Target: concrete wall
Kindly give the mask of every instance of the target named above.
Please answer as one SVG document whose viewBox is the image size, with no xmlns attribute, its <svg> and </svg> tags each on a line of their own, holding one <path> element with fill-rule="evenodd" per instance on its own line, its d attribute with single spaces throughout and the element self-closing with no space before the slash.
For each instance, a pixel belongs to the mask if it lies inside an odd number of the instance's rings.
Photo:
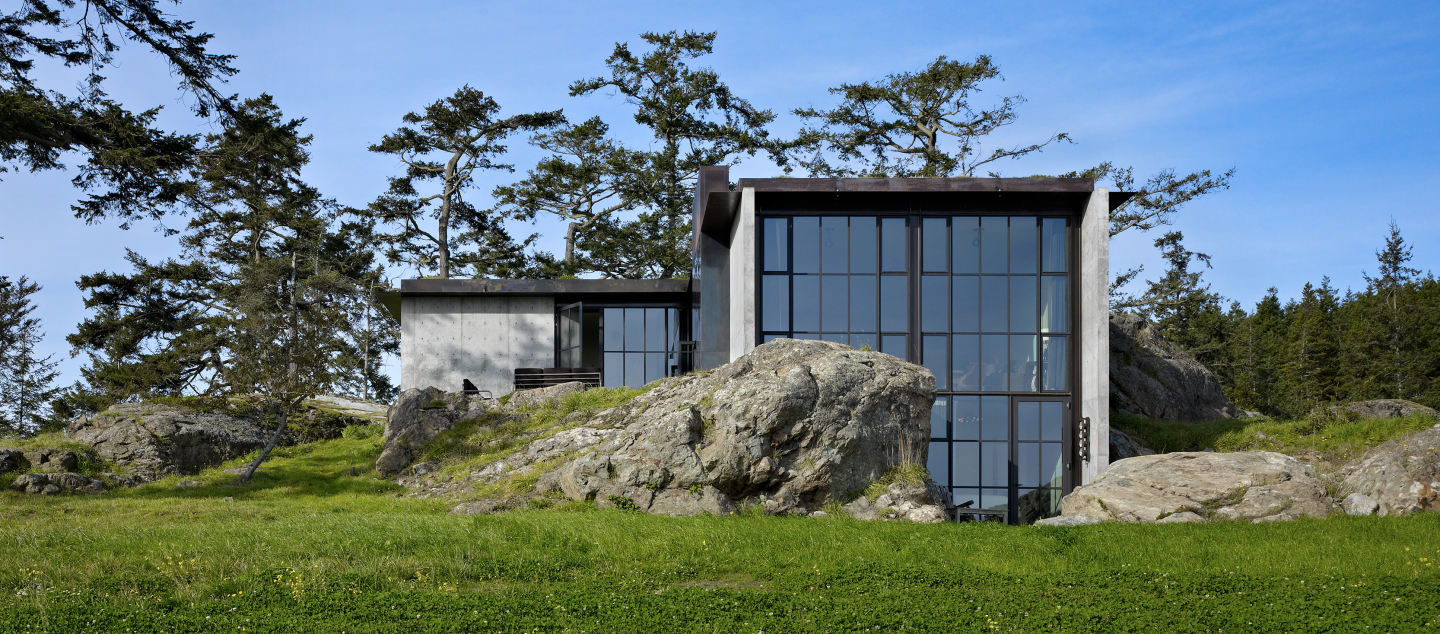
<svg viewBox="0 0 1440 634">
<path fill-rule="evenodd" d="M 697 240 L 700 256 L 698 322 L 692 325 L 692 339 L 698 341 L 695 363 L 697 369 L 713 369 L 730 361 L 730 330 L 728 326 L 730 296 L 729 247 L 704 232 L 699 232 Z"/>
<path fill-rule="evenodd" d="M 730 348 L 728 361 L 733 361 L 756 347 L 757 332 L 756 317 L 757 294 L 756 289 L 757 231 L 755 215 L 755 188 L 743 188 L 739 212 L 732 224 L 729 260 L 730 268 L 729 342 Z"/>
<path fill-rule="evenodd" d="M 513 369 L 520 367 L 554 367 L 555 301 L 549 296 L 520 297 L 407 297 L 402 299 L 401 389 L 432 387 L 448 391 L 459 391 L 467 377 L 481 390 L 490 390 L 496 397 L 513 391 Z"/>
<path fill-rule="evenodd" d="M 1090 461 L 1082 464 L 1082 485 L 1088 484 L 1108 465 L 1109 431 L 1108 407 L 1109 401 L 1109 314 L 1108 297 L 1109 274 L 1108 257 L 1109 235 L 1109 213 L 1108 190 L 1100 188 L 1091 195 L 1080 224 L 1079 246 L 1080 322 L 1078 332 L 1080 339 L 1080 416 L 1090 418 Z"/>
</svg>

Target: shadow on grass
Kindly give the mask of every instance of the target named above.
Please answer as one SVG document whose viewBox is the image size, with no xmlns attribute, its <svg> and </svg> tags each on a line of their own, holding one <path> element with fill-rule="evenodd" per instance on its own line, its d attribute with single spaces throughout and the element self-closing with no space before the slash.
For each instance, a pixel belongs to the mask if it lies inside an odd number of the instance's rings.
<svg viewBox="0 0 1440 634">
<path fill-rule="evenodd" d="M 230 461 L 194 476 L 172 476 L 120 493 L 143 499 L 196 499 L 233 497 L 238 500 L 304 496 L 317 497 L 383 496 L 403 491 L 402 487 L 376 477 L 373 467 L 381 449 L 376 439 L 338 439 L 276 449 L 258 469 L 249 484 L 237 485 L 238 476 L 223 471 L 246 466 L 255 458 L 256 453 Z M 193 482 L 198 484 L 179 486 L 181 482 Z"/>
</svg>

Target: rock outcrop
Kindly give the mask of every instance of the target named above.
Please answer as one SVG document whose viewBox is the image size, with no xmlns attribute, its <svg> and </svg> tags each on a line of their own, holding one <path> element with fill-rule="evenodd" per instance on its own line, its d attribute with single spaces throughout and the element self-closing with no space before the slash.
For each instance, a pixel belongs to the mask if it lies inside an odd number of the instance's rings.
<svg viewBox="0 0 1440 634">
<path fill-rule="evenodd" d="M 1178 346 L 1166 340 L 1153 325 L 1136 314 L 1110 314 L 1110 408 L 1154 419 L 1196 421 L 1239 417 L 1240 411 L 1228 402 L 1215 375 Z"/>
<path fill-rule="evenodd" d="M 65 472 L 54 474 L 34 473 L 19 475 L 10 486 L 16 491 L 29 494 L 53 495 L 66 492 L 83 493 L 99 493 L 105 491 L 103 482 L 78 474 Z"/>
<path fill-rule="evenodd" d="M 68 438 L 91 447 L 95 454 L 103 460 L 114 461 L 134 475 L 148 481 L 171 474 L 193 474 L 264 446 L 270 433 L 253 421 L 216 412 L 201 412 L 173 405 L 136 403 L 116 405 L 92 418 L 72 424 L 65 433 Z"/>
<path fill-rule="evenodd" d="M 1155 455 L 1156 453 L 1153 449 L 1143 444 L 1133 437 L 1111 426 L 1109 434 L 1109 458 L 1111 462 L 1139 456 Z"/>
<path fill-rule="evenodd" d="M 1302 516 L 1322 518 L 1330 514 L 1335 504 L 1312 468 L 1291 457 L 1274 452 L 1255 451 L 1233 453 L 1185 452 L 1136 457 L 1113 462 L 1089 485 L 1075 489 L 1061 501 L 1061 516 L 1036 522 L 1041 525 L 1067 525 L 1115 521 L 1127 523 L 1172 523 L 1220 520 L 1261 522 L 1296 519 Z"/>
<path fill-rule="evenodd" d="M 377 474 L 385 478 L 393 477 L 410 467 L 422 445 L 462 421 L 481 416 L 488 412 L 499 410 L 510 412 L 526 407 L 557 403 L 567 396 L 584 390 L 587 385 L 578 381 L 544 388 L 514 392 L 503 399 L 490 399 L 462 393 L 448 393 L 433 387 L 407 390 L 398 396 L 388 411 L 382 452 L 376 464 Z M 428 466 L 416 465 L 411 471 L 423 476 Z"/>
<path fill-rule="evenodd" d="M 13 471 L 17 471 L 28 467 L 28 462 L 25 460 L 23 452 L 11 449 L 0 449 L 0 474 L 8 473 Z"/>
<path fill-rule="evenodd" d="M 1346 512 L 1351 514 L 1350 497 L 1356 494 L 1363 497 L 1354 508 L 1357 514 L 1406 515 L 1421 511 L 1440 509 L 1440 424 L 1435 427 L 1382 443 L 1340 469 L 1337 476 L 1340 481 L 1340 494 L 1347 496 Z M 1361 514 L 1360 509 L 1369 509 Z"/>
<path fill-rule="evenodd" d="M 1363 419 L 1379 419 L 1410 416 L 1416 414 L 1422 414 L 1434 418 L 1440 418 L 1440 414 L 1433 409 L 1408 400 L 1398 399 L 1379 399 L 1374 400 L 1355 402 L 1334 406 L 1328 408 L 1332 414 L 1342 416 L 1353 416 Z"/>
<path fill-rule="evenodd" d="M 929 432 L 929 411 L 934 399 L 934 378 L 927 370 L 894 357 L 827 342 L 782 339 L 766 343 L 736 361 L 708 372 L 667 379 L 625 404 L 602 411 L 572 413 L 559 430 L 533 440 L 508 456 L 487 464 L 464 479 L 476 486 L 526 474 L 536 482 L 525 496 L 577 500 L 672 515 L 725 514 L 758 504 L 768 513 L 811 513 L 832 502 L 847 503 L 884 475 L 902 464 L 924 464 Z M 944 518 L 943 498 L 929 485 L 889 493 L 889 500 L 868 500 L 878 516 L 890 513 L 908 518 Z M 448 420 L 471 415 L 469 405 L 459 406 L 459 396 L 436 392 L 409 400 L 436 404 L 436 416 L 453 401 L 464 414 L 442 414 Z M 396 433 L 426 424 L 411 405 L 406 415 L 399 400 L 390 417 Z M 424 495 L 459 493 L 430 479 L 401 478 Z M 457 507 L 456 513 L 488 512 L 509 503 L 491 499 Z M 434 421 L 433 429 L 454 424 Z"/>
<path fill-rule="evenodd" d="M 50 448 L 41 448 L 24 452 L 24 456 L 33 471 L 44 473 L 65 473 L 75 469 L 79 463 L 79 457 L 73 451 Z"/>
</svg>

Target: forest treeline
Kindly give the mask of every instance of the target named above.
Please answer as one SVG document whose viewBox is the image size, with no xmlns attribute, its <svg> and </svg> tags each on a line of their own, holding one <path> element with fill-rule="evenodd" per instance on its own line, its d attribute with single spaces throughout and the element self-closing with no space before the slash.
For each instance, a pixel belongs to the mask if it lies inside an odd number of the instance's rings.
<svg viewBox="0 0 1440 634">
<path fill-rule="evenodd" d="M 1155 321 L 1167 338 L 1185 348 L 1217 375 L 1227 395 L 1238 407 L 1276 417 L 1299 418 L 1333 404 L 1372 399 L 1404 399 L 1440 408 L 1440 283 L 1433 274 L 1409 266 L 1414 253 L 1392 221 L 1372 272 L 1363 273 L 1364 288 L 1340 292 L 1326 276 L 1318 284 L 1306 283 L 1298 297 L 1282 301 L 1274 287 L 1251 309 L 1225 300 L 1202 281 L 1200 264 L 1208 265 L 1209 257 L 1184 250 L 1177 242 L 1159 245 L 1169 264 L 1165 276 L 1151 284 L 1147 298 L 1116 296 L 1112 304 L 1121 310 L 1128 308 Z"/>
</svg>

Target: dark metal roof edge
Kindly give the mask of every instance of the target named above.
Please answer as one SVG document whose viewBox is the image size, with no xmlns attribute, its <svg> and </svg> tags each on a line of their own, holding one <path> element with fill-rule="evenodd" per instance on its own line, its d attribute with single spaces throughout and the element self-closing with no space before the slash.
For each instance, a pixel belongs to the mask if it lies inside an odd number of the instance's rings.
<svg viewBox="0 0 1440 634">
<path fill-rule="evenodd" d="M 648 280 L 582 279 L 526 280 L 473 279 L 467 280 L 418 279 L 402 280 L 399 294 L 403 296 L 446 295 L 548 295 L 588 293 L 688 293 L 691 281 L 687 278 Z"/>
<path fill-rule="evenodd" d="M 737 189 L 754 188 L 756 192 L 992 192 L 1048 192 L 1077 193 L 1094 191 L 1095 180 L 1091 178 L 841 178 L 753 178 L 738 180 Z"/>
</svg>

